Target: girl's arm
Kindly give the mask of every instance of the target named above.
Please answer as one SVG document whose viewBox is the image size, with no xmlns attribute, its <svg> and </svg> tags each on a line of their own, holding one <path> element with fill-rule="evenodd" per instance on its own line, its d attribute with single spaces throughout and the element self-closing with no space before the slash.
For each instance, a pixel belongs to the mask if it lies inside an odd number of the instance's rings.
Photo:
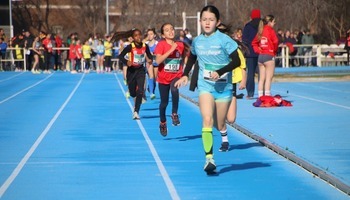
<svg viewBox="0 0 350 200">
<path fill-rule="evenodd" d="M 128 60 L 125 59 L 126 54 L 130 52 L 131 50 L 131 45 L 129 45 L 125 47 L 118 57 L 122 63 L 123 63 L 128 66 Z M 129 59 L 131 59 L 130 57 Z"/>
<path fill-rule="evenodd" d="M 189 55 L 187 63 L 186 63 L 184 71 L 182 77 L 177 81 L 175 81 L 177 82 L 173 85 L 178 88 L 182 86 L 187 84 L 188 80 L 189 73 L 192 69 L 193 66 L 197 60 L 197 56 L 191 53 L 189 54 L 191 55 Z"/>
<path fill-rule="evenodd" d="M 227 72 L 229 72 L 238 67 L 242 64 L 241 63 L 238 53 L 237 49 L 231 53 L 229 57 L 230 57 L 231 61 L 225 66 L 222 68 L 218 70 L 216 70 L 217 73 L 219 77 L 211 77 L 214 78 L 218 78 L 222 75 Z"/>
<path fill-rule="evenodd" d="M 148 64 L 151 65 L 152 65 L 153 59 L 152 53 L 151 53 L 148 45 L 146 43 L 146 56 L 147 58 L 146 59 Z"/>
<path fill-rule="evenodd" d="M 246 88 L 246 83 L 247 79 L 246 72 L 246 68 L 244 68 L 240 71 L 242 71 L 242 79 L 239 85 L 239 90 L 242 90 Z"/>
<path fill-rule="evenodd" d="M 187 77 L 189 76 L 189 72 L 191 71 L 193 66 L 197 60 L 197 56 L 191 53 L 190 54 L 188 58 L 187 63 L 186 63 L 184 71 L 182 76 L 186 76 Z"/>
</svg>

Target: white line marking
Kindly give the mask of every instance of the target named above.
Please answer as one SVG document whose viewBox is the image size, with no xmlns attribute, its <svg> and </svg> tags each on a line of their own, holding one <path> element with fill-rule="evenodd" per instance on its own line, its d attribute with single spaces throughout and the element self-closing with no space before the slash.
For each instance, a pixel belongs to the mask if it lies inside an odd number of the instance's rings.
<svg viewBox="0 0 350 200">
<path fill-rule="evenodd" d="M 2 80 L 0 80 L 0 83 L 14 78 L 18 76 L 23 74 L 25 72 L 22 72 L 17 74 Z"/>
<path fill-rule="evenodd" d="M 154 159 L 155 159 L 156 163 L 161 174 L 165 182 L 169 192 L 173 200 L 179 200 L 180 198 L 178 195 L 174 185 L 171 180 L 159 156 L 157 152 L 144 127 L 140 120 L 134 120 L 137 122 L 140 129 L 146 141 Z M 119 85 L 124 95 L 125 93 L 125 91 L 120 81 L 115 73 L 114 74 L 116 79 L 117 79 Z M 131 111 L 133 111 L 133 107 L 130 101 L 131 100 L 127 100 L 128 103 Z"/>
<path fill-rule="evenodd" d="M 11 174 L 3 184 L 0 188 L 0 198 L 1 198 L 8 188 L 18 175 L 21 171 L 24 166 L 35 151 L 39 145 L 53 125 L 63 110 L 71 99 L 74 94 L 80 85 L 82 81 L 85 76 L 85 74 L 83 74 L 83 75 L 77 84 L 64 103 L 57 112 L 46 127 L 26 154 Z"/>
<path fill-rule="evenodd" d="M 45 77 L 45 79 L 43 79 L 32 85 L 20 91 L 5 99 L 1 101 L 0 100 L 0 104 L 1 104 L 11 99 L 24 92 L 36 86 L 45 81 L 53 75 L 53 74 L 48 75 L 50 76 Z"/>
<path fill-rule="evenodd" d="M 309 100 L 318 102 L 334 106 L 347 109 L 350 110 L 350 107 L 346 106 L 333 103 L 325 101 L 319 100 L 320 99 L 316 99 L 309 97 L 304 96 L 293 94 L 289 94 L 289 96 L 295 96 L 301 98 L 307 99 Z M 276 91 L 278 93 L 283 93 L 280 91 L 274 90 L 272 91 Z"/>
<path fill-rule="evenodd" d="M 300 85 L 310 87 L 322 89 L 336 92 L 345 93 L 350 93 L 350 91 L 346 91 L 334 89 L 329 88 L 322 86 L 317 86 L 304 83 L 295 83 L 296 85 Z"/>
</svg>

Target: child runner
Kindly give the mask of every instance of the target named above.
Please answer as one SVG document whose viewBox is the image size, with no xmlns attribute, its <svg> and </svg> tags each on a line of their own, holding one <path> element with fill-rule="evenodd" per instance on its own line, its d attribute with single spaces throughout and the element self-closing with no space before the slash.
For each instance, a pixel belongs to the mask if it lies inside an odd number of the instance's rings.
<svg viewBox="0 0 350 200">
<path fill-rule="evenodd" d="M 97 73 L 103 73 L 104 69 L 103 71 L 104 66 L 103 61 L 104 63 L 104 58 L 105 48 L 101 39 L 98 40 L 98 45 L 96 46 L 97 60 L 97 70 L 96 68 Z"/>
<path fill-rule="evenodd" d="M 209 5 L 202 9 L 200 16 L 200 22 L 203 33 L 194 39 L 192 43 L 191 53 L 186 65 L 184 73 L 181 79 L 176 82 L 174 86 L 178 87 L 188 82 L 188 75 L 194 63 L 198 59 L 199 70 L 198 75 L 199 105 L 203 121 L 202 126 L 202 139 L 205 153 L 206 161 L 203 169 L 209 174 L 215 173 L 216 167 L 213 157 L 213 131 L 212 129 L 214 125 L 219 130 L 222 135 L 226 135 L 227 130 L 225 121 L 227 112 L 232 98 L 232 77 L 231 73 L 234 68 L 240 66 L 240 62 L 237 50 L 238 46 L 237 43 L 225 34 L 218 31 L 216 27 L 220 24 L 220 16 L 219 11 L 215 6 Z"/>
<path fill-rule="evenodd" d="M 239 84 L 238 87 L 239 90 L 242 90 L 246 88 L 246 79 L 247 81 L 246 72 L 246 64 L 244 56 L 241 50 L 237 49 L 238 53 L 240 59 L 241 65 L 233 70 L 232 75 L 232 83 L 233 87 L 232 94 L 232 98 L 227 114 L 226 118 L 228 123 L 232 124 L 234 123 L 236 119 L 237 107 L 237 84 Z M 225 136 L 225 134 L 220 135 L 222 136 L 222 143 L 220 148 L 219 151 L 225 152 L 229 150 L 229 142 L 227 136 L 227 132 Z"/>
<path fill-rule="evenodd" d="M 244 52 L 248 51 L 248 47 L 244 46 L 244 44 L 238 40 L 234 39 L 234 41 L 236 41 L 239 46 L 239 48 L 237 49 L 240 60 L 241 65 L 233 70 L 232 73 L 232 98 L 226 118 L 227 122 L 231 124 L 235 122 L 237 109 L 237 83 L 239 83 L 239 89 L 241 90 L 245 89 L 246 85 L 246 64 L 244 56 L 241 50 L 242 48 L 243 52 Z M 221 133 L 222 142 L 219 151 L 223 152 L 227 152 L 229 149 L 229 143 L 227 135 L 227 133 L 223 133 L 222 135 Z M 226 25 L 221 23 L 218 27 L 217 27 L 219 31 L 228 35 L 229 35 L 229 29 Z"/>
<path fill-rule="evenodd" d="M 36 74 L 40 74 L 40 72 L 37 67 L 39 66 L 40 61 L 40 57 L 42 54 L 42 52 L 40 48 L 41 48 L 41 43 L 39 38 L 38 36 L 36 37 L 35 38 L 33 42 L 32 51 L 34 55 L 33 54 L 34 59 L 34 63 L 31 72 L 32 70 L 32 73 Z"/>
<path fill-rule="evenodd" d="M 169 23 L 164 23 L 161 28 L 161 34 L 163 38 L 157 45 L 155 49 L 154 53 L 156 57 L 156 62 L 159 66 L 158 67 L 158 74 L 157 79 L 161 101 L 159 106 L 160 120 L 160 124 L 159 126 L 161 135 L 166 136 L 167 134 L 166 114 L 166 110 L 169 100 L 169 91 L 171 91 L 172 97 L 172 124 L 175 126 L 181 125 L 180 124 L 178 113 L 179 93 L 178 88 L 174 86 L 175 82 L 179 80 L 182 76 L 183 70 L 182 64 L 184 55 L 185 47 L 183 42 L 177 42 L 174 40 L 175 36 L 175 31 L 173 25 Z"/>
<path fill-rule="evenodd" d="M 71 72 L 72 74 L 76 74 L 77 72 L 75 66 L 76 68 L 76 47 L 75 49 L 76 42 L 75 38 L 72 37 L 72 38 L 69 49 L 69 57 L 71 68 Z"/>
<path fill-rule="evenodd" d="M 111 68 L 112 62 L 111 63 L 112 53 L 113 43 L 109 42 L 111 41 L 111 37 L 108 35 L 107 34 L 106 39 L 104 42 L 105 52 L 104 56 L 105 62 L 105 71 L 107 72 L 111 72 Z"/>
<path fill-rule="evenodd" d="M 157 78 L 158 70 L 158 65 L 156 62 L 153 62 L 152 65 L 147 66 L 148 74 L 148 90 L 151 94 L 150 96 L 151 100 L 155 99 L 155 93 L 156 83 L 155 79 Z M 158 42 L 156 39 L 156 32 L 154 28 L 152 29 L 148 29 L 147 32 L 147 41 L 146 43 L 149 47 L 152 54 L 154 55 L 154 52 Z M 155 59 L 153 60 L 155 61 Z M 153 77 L 152 75 L 153 73 Z"/>
<path fill-rule="evenodd" d="M 91 54 L 92 52 L 91 47 L 89 43 L 89 40 L 86 40 L 82 48 L 84 63 L 85 63 L 85 67 L 83 68 L 85 68 L 84 73 L 89 73 L 90 68 Z"/>
<path fill-rule="evenodd" d="M 126 46 L 120 54 L 119 58 L 127 67 L 127 71 L 126 75 L 128 88 L 130 93 L 130 96 L 134 98 L 134 106 L 133 119 L 140 119 L 139 114 L 140 106 L 142 102 L 142 98 L 144 93 L 145 74 L 145 67 L 144 69 L 145 58 L 150 65 L 152 61 L 152 55 L 150 52 L 148 45 L 142 42 L 142 35 L 140 29 L 133 29 L 131 33 L 132 33 L 133 41 L 130 45 Z M 128 53 L 128 61 L 125 57 Z"/>
<path fill-rule="evenodd" d="M 81 41 L 82 40 L 78 39 L 77 38 L 75 47 L 76 57 L 76 68 L 75 66 L 76 71 L 81 72 L 82 70 L 82 65 L 81 61 L 83 57 L 82 52 L 82 48 Z"/>
</svg>

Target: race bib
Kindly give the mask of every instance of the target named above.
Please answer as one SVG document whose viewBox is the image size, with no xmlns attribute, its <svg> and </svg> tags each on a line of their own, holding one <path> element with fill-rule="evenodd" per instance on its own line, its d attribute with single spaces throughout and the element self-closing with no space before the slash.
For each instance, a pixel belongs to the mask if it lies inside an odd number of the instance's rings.
<svg viewBox="0 0 350 200">
<path fill-rule="evenodd" d="M 207 64 L 206 62 L 203 72 L 203 77 L 206 81 L 213 82 L 228 82 L 228 79 L 227 75 L 228 73 L 223 74 L 219 79 L 215 81 L 211 78 L 211 74 L 217 70 L 222 68 L 225 65 L 211 64 Z"/>
<path fill-rule="evenodd" d="M 134 59 L 133 60 L 134 64 L 136 64 L 140 65 L 144 63 L 145 58 L 144 54 L 134 54 Z"/>
<path fill-rule="evenodd" d="M 177 58 L 167 58 L 164 62 L 164 71 L 172 73 L 177 73 L 179 71 L 180 67 L 180 65 L 181 59 Z"/>
</svg>

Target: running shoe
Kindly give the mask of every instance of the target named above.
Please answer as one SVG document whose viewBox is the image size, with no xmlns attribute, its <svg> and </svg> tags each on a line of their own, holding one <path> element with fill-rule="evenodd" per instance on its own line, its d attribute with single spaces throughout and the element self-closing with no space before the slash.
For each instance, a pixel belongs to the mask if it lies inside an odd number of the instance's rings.
<svg viewBox="0 0 350 200">
<path fill-rule="evenodd" d="M 204 171 L 208 174 L 206 175 L 216 174 L 216 166 L 213 158 L 208 158 L 207 157 L 206 162 L 204 166 Z"/>
<path fill-rule="evenodd" d="M 150 97 L 151 100 L 153 100 L 157 97 L 156 96 L 155 94 L 151 94 Z"/>
<path fill-rule="evenodd" d="M 219 149 L 220 152 L 227 152 L 229 149 L 229 142 L 223 142 L 222 141 L 221 146 Z"/>
<path fill-rule="evenodd" d="M 130 95 L 129 91 L 126 91 L 125 93 L 125 97 L 128 98 L 130 97 Z"/>
<path fill-rule="evenodd" d="M 147 98 L 144 96 L 142 99 L 142 104 L 147 102 Z"/>
<path fill-rule="evenodd" d="M 167 133 L 168 131 L 166 122 L 160 122 L 159 129 L 160 127 L 160 134 L 165 137 L 166 135 L 167 137 Z"/>
<path fill-rule="evenodd" d="M 133 114 L 133 119 L 136 120 L 140 119 L 140 118 L 137 112 L 135 111 Z"/>
<path fill-rule="evenodd" d="M 179 117 L 178 114 L 174 113 L 173 113 L 171 117 L 172 118 L 172 122 L 173 126 L 177 126 L 180 125 Z"/>
</svg>

